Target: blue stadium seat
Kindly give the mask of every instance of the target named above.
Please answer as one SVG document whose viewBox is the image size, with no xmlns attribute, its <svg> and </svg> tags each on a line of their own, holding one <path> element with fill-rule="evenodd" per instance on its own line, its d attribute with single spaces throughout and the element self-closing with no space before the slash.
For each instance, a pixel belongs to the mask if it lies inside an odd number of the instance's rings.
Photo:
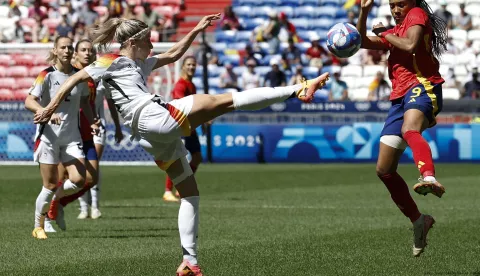
<svg viewBox="0 0 480 276">
<path fill-rule="evenodd" d="M 239 66 L 234 68 L 233 67 L 233 71 L 239 78 L 243 73 L 245 70 L 246 72 L 246 67 L 244 66 Z"/>
<path fill-rule="evenodd" d="M 260 64 L 264 66 L 268 66 L 270 62 L 271 59 L 276 58 L 278 60 L 282 59 L 281 58 L 281 55 L 266 55 L 265 58 L 264 56 L 260 62 Z"/>
<path fill-rule="evenodd" d="M 281 1 L 279 0 L 257 0 L 257 5 L 260 5 L 274 7 L 279 6 Z"/>
<path fill-rule="evenodd" d="M 295 18 L 290 20 L 290 22 L 295 26 L 297 30 L 307 30 L 309 29 L 310 21 L 305 18 Z"/>
<path fill-rule="evenodd" d="M 300 6 L 300 1 L 298 0 L 281 0 L 281 1 L 280 5 L 285 6 L 296 7 Z"/>
<path fill-rule="evenodd" d="M 300 42 L 296 44 L 296 47 L 303 53 L 305 53 L 307 49 L 311 47 L 311 43 L 309 42 Z"/>
<path fill-rule="evenodd" d="M 255 72 L 256 72 L 261 76 L 263 77 L 264 76 L 269 72 L 272 70 L 270 66 L 259 66 L 255 67 Z"/>
<path fill-rule="evenodd" d="M 252 35 L 252 32 L 247 30 L 248 31 L 238 31 L 236 37 L 236 42 L 249 42 Z M 243 50 L 245 48 L 244 46 Z"/>
<path fill-rule="evenodd" d="M 192 79 L 192 83 L 196 86 L 197 89 L 201 89 L 205 88 L 203 86 L 203 82 L 201 77 L 195 77 Z"/>
<path fill-rule="evenodd" d="M 216 77 L 218 78 L 209 78 L 208 80 L 209 88 L 216 89 L 218 89 L 219 88 L 220 78 Z"/>
<path fill-rule="evenodd" d="M 339 7 L 343 6 L 342 0 L 321 0 L 321 6 L 326 6 Z"/>
<path fill-rule="evenodd" d="M 213 43 L 210 45 L 215 51 L 223 53 L 223 51 L 227 48 L 227 44 L 223 42 L 215 42 L 217 43 Z"/>
<path fill-rule="evenodd" d="M 273 8 L 277 11 L 278 15 L 280 12 L 286 13 L 284 14 L 289 18 L 295 17 L 294 16 L 294 9 L 292 7 L 288 6 L 280 6 Z"/>
<path fill-rule="evenodd" d="M 249 42 L 235 42 L 237 43 L 232 43 L 228 45 L 228 49 L 240 50 L 244 50 Z"/>
<path fill-rule="evenodd" d="M 315 30 L 317 30 L 319 29 L 328 31 L 336 22 L 336 21 L 330 18 L 319 18 L 317 19 L 312 21 L 312 25 Z"/>
<path fill-rule="evenodd" d="M 295 17 L 299 17 L 311 18 L 315 17 L 315 7 L 311 6 L 302 6 L 295 9 Z"/>
<path fill-rule="evenodd" d="M 231 43 L 235 41 L 236 39 L 236 31 L 228 30 L 226 31 L 219 31 L 215 32 L 216 41 L 219 42 Z"/>
<path fill-rule="evenodd" d="M 329 18 L 335 18 L 338 8 L 337 7 L 329 6 L 322 6 L 320 7 L 315 9 L 315 17 L 319 17 L 320 18 L 324 17 Z"/>
<path fill-rule="evenodd" d="M 245 18 L 242 25 L 245 31 L 246 30 L 253 30 L 258 26 L 263 25 L 265 21 L 266 20 L 262 18 L 258 18 L 250 19 Z"/>
<path fill-rule="evenodd" d="M 234 13 L 239 17 L 247 17 L 247 18 L 252 16 L 252 8 L 249 6 L 237 6 L 233 7 L 233 9 Z"/>
<path fill-rule="evenodd" d="M 196 70 L 194 74 L 195 79 L 197 77 L 202 77 L 203 71 L 203 67 L 199 65 L 197 65 Z"/>
<path fill-rule="evenodd" d="M 244 6 L 256 6 L 259 1 L 257 0 L 237 0 L 239 1 L 239 5 Z"/>
<path fill-rule="evenodd" d="M 252 12 L 256 18 L 262 18 L 267 19 L 269 18 L 269 14 L 273 9 L 272 7 L 268 6 L 261 6 L 254 8 L 253 12 Z"/>
<path fill-rule="evenodd" d="M 300 0 L 298 1 L 302 1 L 302 5 L 317 6 L 321 5 L 320 4 L 320 1 L 318 0 Z"/>
<path fill-rule="evenodd" d="M 319 76 L 319 69 L 316 67 L 304 67 L 303 69 L 303 73 L 307 79 L 311 79 L 316 77 Z"/>
<path fill-rule="evenodd" d="M 342 9 L 337 9 L 337 11 L 335 15 L 335 18 L 342 18 L 347 19 L 347 11 L 345 9 L 341 8 Z"/>
<path fill-rule="evenodd" d="M 268 53 L 269 51 L 269 44 L 266 42 L 260 42 L 262 43 L 258 43 L 259 48 L 263 51 L 262 52 L 264 55 Z"/>
<path fill-rule="evenodd" d="M 219 58 L 221 64 L 224 64 L 225 62 L 229 62 L 234 66 L 239 66 L 240 62 L 240 56 L 238 55 L 225 55 Z"/>
<path fill-rule="evenodd" d="M 211 77 L 218 77 L 220 75 L 221 71 L 221 67 L 218 66 L 214 64 L 208 64 L 208 76 Z"/>
</svg>

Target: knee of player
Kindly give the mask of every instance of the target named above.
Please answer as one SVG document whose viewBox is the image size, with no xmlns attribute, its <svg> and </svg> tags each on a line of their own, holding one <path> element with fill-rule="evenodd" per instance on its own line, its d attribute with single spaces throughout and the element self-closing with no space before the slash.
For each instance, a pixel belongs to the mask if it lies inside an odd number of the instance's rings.
<svg viewBox="0 0 480 276">
<path fill-rule="evenodd" d="M 77 172 L 77 173 L 70 175 L 69 178 L 70 181 L 79 187 L 83 187 L 86 183 L 85 184 L 86 178 L 86 176 L 81 174 Z"/>
<path fill-rule="evenodd" d="M 57 185 L 57 183 L 53 183 L 47 182 L 48 183 L 43 183 L 44 188 L 49 189 L 47 190 L 52 190 L 56 189 Z"/>
<path fill-rule="evenodd" d="M 386 168 L 380 164 L 377 164 L 376 169 L 376 173 L 379 178 L 381 178 L 386 175 L 389 174 L 393 173 L 394 172 L 387 168 Z"/>
<path fill-rule="evenodd" d="M 87 172 L 85 179 L 85 183 L 91 187 L 95 186 L 98 182 L 98 174 L 96 173 L 91 173 Z"/>
</svg>

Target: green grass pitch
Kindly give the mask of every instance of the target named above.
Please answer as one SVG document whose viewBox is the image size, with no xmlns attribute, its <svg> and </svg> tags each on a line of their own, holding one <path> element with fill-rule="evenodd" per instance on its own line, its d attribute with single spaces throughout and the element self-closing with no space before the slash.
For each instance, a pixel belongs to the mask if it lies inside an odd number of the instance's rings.
<svg viewBox="0 0 480 276">
<path fill-rule="evenodd" d="M 392 202 L 386 189 L 376 176 L 374 164 L 349 165 L 343 164 L 309 165 L 242 165 L 202 165 L 197 175 L 202 197 L 200 207 L 199 259 L 206 276 L 303 275 L 480 275 L 480 174 L 479 165 L 438 164 L 437 169 L 439 179 L 448 191 L 441 200 L 433 196 L 413 195 L 421 211 L 432 214 L 437 222 L 429 236 L 429 245 L 420 259 L 411 256 L 412 236 L 411 225 Z M 21 167 L 1 166 L 0 171 L 0 275 L 175 275 L 175 270 L 182 260 L 177 229 L 178 204 L 164 203 L 161 198 L 165 175 L 155 167 L 102 167 L 102 219 L 78 221 L 78 201 L 66 207 L 67 231 L 49 235 L 49 240 L 39 241 L 32 238 L 35 199 L 41 187 L 38 167 Z M 419 175 L 412 164 L 400 166 L 399 171 L 412 186 Z"/>
</svg>

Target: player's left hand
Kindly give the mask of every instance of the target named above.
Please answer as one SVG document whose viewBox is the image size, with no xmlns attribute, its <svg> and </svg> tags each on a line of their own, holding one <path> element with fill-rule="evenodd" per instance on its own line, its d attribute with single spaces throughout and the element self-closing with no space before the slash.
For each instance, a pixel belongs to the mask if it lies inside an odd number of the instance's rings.
<svg viewBox="0 0 480 276">
<path fill-rule="evenodd" d="M 202 18 L 195 28 L 196 30 L 200 31 L 204 30 L 208 27 L 213 25 L 212 21 L 214 21 L 220 19 L 220 13 L 216 13 L 218 14 L 208 15 Z"/>
<path fill-rule="evenodd" d="M 376 35 L 380 37 L 383 37 L 383 32 L 387 31 L 386 27 L 384 26 L 382 22 L 377 23 L 379 24 L 374 25 L 372 30 L 375 34 Z"/>
<path fill-rule="evenodd" d="M 99 136 L 100 138 L 101 134 L 101 129 L 99 125 L 99 123 L 98 125 L 96 121 L 94 124 L 91 124 L 91 128 L 92 130 L 91 134 L 96 135 L 94 136 Z"/>
<path fill-rule="evenodd" d="M 34 115 L 34 123 L 37 124 L 44 124 L 49 122 L 53 114 L 53 110 L 47 109 L 48 108 L 44 108 L 37 110 L 37 111 Z"/>
</svg>

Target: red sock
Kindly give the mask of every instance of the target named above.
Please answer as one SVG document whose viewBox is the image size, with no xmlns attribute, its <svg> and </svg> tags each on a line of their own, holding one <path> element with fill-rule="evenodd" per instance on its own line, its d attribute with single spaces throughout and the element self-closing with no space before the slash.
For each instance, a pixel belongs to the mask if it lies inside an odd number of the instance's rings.
<svg viewBox="0 0 480 276">
<path fill-rule="evenodd" d="M 396 204 L 403 214 L 410 219 L 412 223 L 418 219 L 421 214 L 418 209 L 416 204 L 410 194 L 408 186 L 402 177 L 396 172 L 380 176 L 379 177 L 385 185 L 389 191 L 392 199 Z"/>
<path fill-rule="evenodd" d="M 194 165 L 192 165 L 191 163 L 189 164 L 193 172 L 194 173 L 195 173 L 198 167 Z"/>
<path fill-rule="evenodd" d="M 83 188 L 78 192 L 74 194 L 68 196 L 62 197 L 59 201 L 60 204 L 65 207 L 66 206 L 70 203 L 76 200 L 87 192 L 91 187 L 89 184 L 85 184 Z"/>
<path fill-rule="evenodd" d="M 415 163 L 420 172 L 423 177 L 430 176 L 435 176 L 435 171 L 431 150 L 429 145 L 425 139 L 421 136 L 420 132 L 416 131 L 408 131 L 403 134 L 403 137 L 412 150 Z"/>
<path fill-rule="evenodd" d="M 171 192 L 173 188 L 173 183 L 170 177 L 168 175 L 166 178 L 165 188 L 165 192 L 171 191 L 169 192 Z"/>
</svg>

